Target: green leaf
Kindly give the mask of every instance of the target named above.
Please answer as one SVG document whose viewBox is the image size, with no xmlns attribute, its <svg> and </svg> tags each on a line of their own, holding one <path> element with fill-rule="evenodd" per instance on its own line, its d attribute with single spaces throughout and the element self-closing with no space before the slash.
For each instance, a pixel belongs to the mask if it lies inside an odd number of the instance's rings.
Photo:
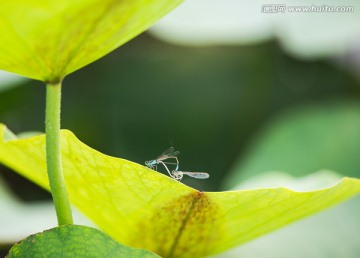
<svg viewBox="0 0 360 258">
<path fill-rule="evenodd" d="M 28 77 L 48 82 L 57 82 L 70 73 L 100 58 L 118 47 L 145 30 L 182 1 L 178 0 L 169 1 L 163 0 L 92 0 L 71 1 L 69 0 L 59 1 L 35 0 L 30 2 L 26 0 L 12 1 L 0 0 L 0 29 L 1 33 L 0 44 L 0 69 L 16 73 Z"/>
<path fill-rule="evenodd" d="M 226 186 L 231 188 L 242 180 L 259 174 L 268 171 L 285 171 L 290 174 L 298 176 L 302 176 L 319 170 L 326 169 L 336 171 L 346 176 L 360 177 L 360 164 L 359 160 L 360 150 L 360 105 L 358 100 L 347 99 L 343 101 L 331 101 L 303 106 L 288 110 L 277 117 L 257 136 L 256 140 L 250 147 L 246 157 L 242 157 L 237 164 L 228 178 Z"/>
<path fill-rule="evenodd" d="M 58 227 L 30 236 L 13 246 L 10 251 L 8 256 L 9 258 L 46 257 L 63 257 L 61 258 L 74 257 L 84 258 L 93 257 L 136 257 L 143 258 L 160 257 L 148 251 L 128 247 L 118 243 L 102 232 L 93 228 L 75 225 L 66 225 Z"/>
<path fill-rule="evenodd" d="M 301 218 L 324 209 L 352 197 L 360 192 L 360 179 L 344 178 L 335 186 L 315 191 L 297 192 L 282 188 L 248 190 L 224 192 L 200 192 L 168 177 L 138 164 L 122 159 L 111 157 L 95 151 L 78 140 L 70 131 L 62 130 L 62 153 L 64 173 L 71 202 L 81 211 L 96 223 L 99 227 L 116 240 L 127 245 L 150 250 L 164 257 L 201 257 L 217 253 L 238 245 Z M 30 138 L 6 141 L 0 140 L 0 161 L 41 186 L 49 190 L 45 166 L 45 139 L 43 135 Z M 1 125 L 0 132 L 1 138 L 5 127 Z"/>
</svg>

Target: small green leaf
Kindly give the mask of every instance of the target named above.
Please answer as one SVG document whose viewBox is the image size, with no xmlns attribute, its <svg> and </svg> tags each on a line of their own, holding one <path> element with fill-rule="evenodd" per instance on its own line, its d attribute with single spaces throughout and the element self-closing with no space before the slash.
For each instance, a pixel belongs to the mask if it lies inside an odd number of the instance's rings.
<svg viewBox="0 0 360 258">
<path fill-rule="evenodd" d="M 233 247 L 299 219 L 324 209 L 352 197 L 360 192 L 360 179 L 344 178 L 335 186 L 315 191 L 297 192 L 282 188 L 231 191 L 227 192 L 200 192 L 168 177 L 138 164 L 126 160 L 108 156 L 94 150 L 79 141 L 70 131 L 62 130 L 62 153 L 64 173 L 71 202 L 98 225 L 105 232 L 118 241 L 127 245 L 150 250 L 164 257 L 201 257 L 217 253 Z M 44 135 L 4 142 L 1 139 L 5 127 L 1 125 L 0 130 L 0 161 L 44 188 L 49 189 L 46 171 L 45 154 L 45 140 Z"/>
<path fill-rule="evenodd" d="M 89 227 L 74 225 L 65 225 L 32 235 L 23 240 L 12 247 L 7 257 L 11 258 L 46 257 L 57 257 L 68 258 L 76 257 L 80 258 L 99 257 L 137 257 L 141 258 L 160 257 L 148 251 L 128 247 L 118 243 L 100 231 Z"/>
<path fill-rule="evenodd" d="M 0 0 L 0 51 L 1 55 L 0 64 L 0 69 L 16 73 L 27 77 L 49 82 L 57 82 L 70 73 L 100 58 L 128 41 L 146 29 L 168 12 L 179 4 L 183 0 L 90 0 L 72 1 L 68 0 L 58 1 L 37 0 L 31 1 L 24 0 L 14 1 Z"/>
</svg>

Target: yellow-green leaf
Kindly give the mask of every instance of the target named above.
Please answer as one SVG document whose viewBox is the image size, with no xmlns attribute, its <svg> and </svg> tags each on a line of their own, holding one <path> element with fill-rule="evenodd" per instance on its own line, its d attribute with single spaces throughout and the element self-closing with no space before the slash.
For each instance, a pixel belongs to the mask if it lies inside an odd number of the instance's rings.
<svg viewBox="0 0 360 258">
<path fill-rule="evenodd" d="M 118 47 L 145 30 L 157 20 L 179 4 L 182 0 L 88 0 L 73 1 L 69 0 L 58 1 L 36 0 L 22 0 L 14 1 L 0 0 L 0 29 L 1 33 L 0 42 L 0 69 L 16 73 L 28 77 L 48 82 L 58 81 L 68 74 L 100 58 Z"/>
<path fill-rule="evenodd" d="M 96 223 L 105 232 L 121 243 L 131 246 L 150 250 L 164 257 L 200 257 L 217 253 L 245 242 L 303 217 L 324 209 L 360 193 L 360 179 L 345 178 L 332 187 L 310 192 L 297 192 L 282 188 L 232 191 L 228 192 L 200 192 L 143 166 L 129 161 L 105 155 L 94 150 L 82 143 L 69 131 L 63 130 L 61 134 L 64 174 L 71 202 Z M 7 128 L 0 126 L 0 161 L 45 188 L 49 189 L 46 172 L 44 135 L 23 139 L 2 139 Z"/>
</svg>

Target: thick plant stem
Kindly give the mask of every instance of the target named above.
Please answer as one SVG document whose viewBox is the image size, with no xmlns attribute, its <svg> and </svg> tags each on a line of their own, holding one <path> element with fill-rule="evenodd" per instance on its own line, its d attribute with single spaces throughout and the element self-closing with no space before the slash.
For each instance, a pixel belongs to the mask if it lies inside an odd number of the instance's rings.
<svg viewBox="0 0 360 258">
<path fill-rule="evenodd" d="M 61 158 L 60 137 L 60 118 L 61 96 L 61 82 L 56 84 L 47 84 L 46 89 L 46 157 L 48 178 L 49 180 L 51 192 L 55 207 L 58 220 L 58 225 L 72 224 L 73 220 L 63 174 Z"/>
</svg>

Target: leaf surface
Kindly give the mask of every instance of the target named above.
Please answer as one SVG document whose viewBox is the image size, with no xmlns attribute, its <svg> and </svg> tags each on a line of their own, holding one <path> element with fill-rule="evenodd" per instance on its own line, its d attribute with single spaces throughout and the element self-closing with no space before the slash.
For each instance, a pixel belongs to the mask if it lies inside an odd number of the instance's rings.
<svg viewBox="0 0 360 258">
<path fill-rule="evenodd" d="M 56 82 L 68 74 L 96 60 L 110 52 L 145 30 L 161 17 L 179 4 L 183 0 L 106 0 L 54 1 L 38 0 L 30 1 L 26 0 L 12 1 L 0 0 L 0 29 L 1 33 L 0 44 L 0 69 L 47 82 Z"/>
<path fill-rule="evenodd" d="M 30 236 L 13 246 L 9 252 L 8 258 L 47 257 L 56 257 L 69 258 L 76 257 L 80 258 L 97 257 L 122 257 L 145 258 L 155 258 L 159 256 L 148 251 L 128 247 L 118 243 L 102 232 L 93 228 L 75 225 L 64 225 L 39 233 Z"/>
<path fill-rule="evenodd" d="M 344 178 L 337 184 L 332 187 L 306 192 L 297 192 L 282 188 L 231 191 L 227 192 L 200 192 L 166 176 L 133 162 L 108 156 L 94 150 L 79 141 L 70 131 L 62 130 L 61 134 L 64 174 L 71 202 L 109 235 L 120 242 L 127 245 L 150 250 L 164 257 L 201 257 L 217 253 L 238 245 L 301 218 L 324 209 L 352 197 L 360 192 L 360 179 Z M 12 140 L 0 139 L 0 161 L 44 188 L 49 189 L 46 172 L 44 135 L 24 139 Z M 2 126 L 0 130 L 0 136 L 5 135 L 6 127 Z"/>
</svg>

